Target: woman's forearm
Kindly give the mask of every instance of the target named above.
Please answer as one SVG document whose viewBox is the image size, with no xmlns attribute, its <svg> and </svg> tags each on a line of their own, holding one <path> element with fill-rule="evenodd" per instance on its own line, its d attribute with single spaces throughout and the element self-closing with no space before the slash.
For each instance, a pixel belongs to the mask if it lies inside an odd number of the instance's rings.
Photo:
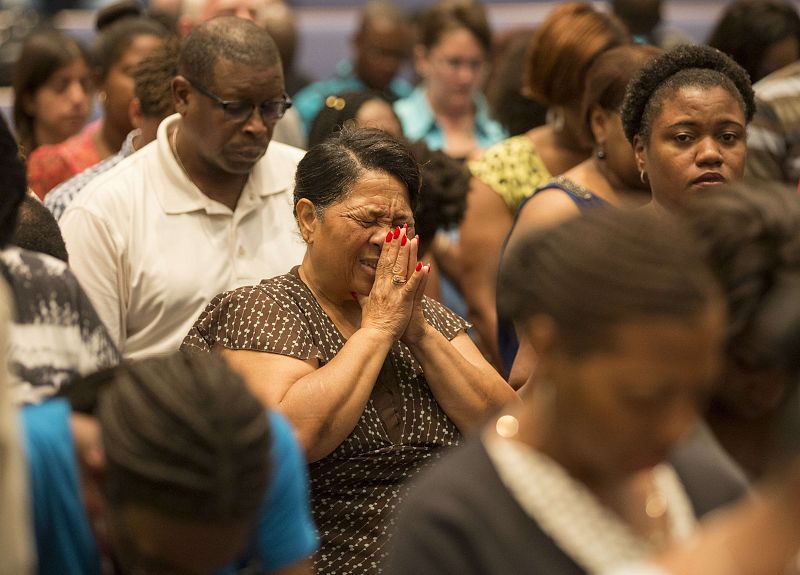
<svg viewBox="0 0 800 575">
<path fill-rule="evenodd" d="M 276 407 L 290 420 L 304 449 L 309 462 L 319 460 L 333 451 L 353 430 L 364 410 L 382 366 L 393 342 L 390 335 L 376 329 L 362 328 L 355 332 L 330 362 L 298 380 L 289 388 Z"/>
<path fill-rule="evenodd" d="M 463 434 L 481 425 L 484 420 L 495 411 L 507 403 L 520 401 L 513 390 L 480 354 L 466 334 L 458 334 L 467 340 L 459 343 L 449 341 L 439 332 L 430 326 L 425 336 L 409 347 L 421 365 L 427 382 L 438 404 Z M 469 359 L 458 349 L 459 344 L 469 349 Z"/>
</svg>

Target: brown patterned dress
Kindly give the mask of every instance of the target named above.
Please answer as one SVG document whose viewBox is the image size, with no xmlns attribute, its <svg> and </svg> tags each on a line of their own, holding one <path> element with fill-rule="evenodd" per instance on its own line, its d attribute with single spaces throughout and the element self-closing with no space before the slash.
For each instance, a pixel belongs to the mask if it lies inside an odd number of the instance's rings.
<svg viewBox="0 0 800 575">
<path fill-rule="evenodd" d="M 436 402 L 427 384 L 419 364 L 404 344 L 395 342 L 381 369 L 370 399 L 354 430 L 330 455 L 310 465 L 312 508 L 321 538 L 321 548 L 314 559 L 316 572 L 323 575 L 379 573 L 393 523 L 393 514 L 405 493 L 405 483 L 439 455 L 442 448 L 458 445 L 461 438 L 459 431 Z M 304 360 L 316 358 L 321 366 L 331 361 L 345 343 L 345 339 L 302 281 L 296 267 L 291 273 L 219 295 L 207 306 L 182 344 L 182 349 L 208 351 L 218 344 L 227 348 L 271 352 Z M 425 298 L 423 302 L 426 320 L 450 340 L 469 324 L 435 301 Z"/>
</svg>

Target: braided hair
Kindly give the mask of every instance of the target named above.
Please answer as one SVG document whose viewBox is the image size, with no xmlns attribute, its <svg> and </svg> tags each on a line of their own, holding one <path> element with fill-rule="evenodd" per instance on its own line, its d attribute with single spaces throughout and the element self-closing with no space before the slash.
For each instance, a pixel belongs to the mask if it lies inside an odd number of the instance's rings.
<svg viewBox="0 0 800 575">
<path fill-rule="evenodd" d="M 220 358 L 212 355 L 175 353 L 119 366 L 112 382 L 99 394 L 98 417 L 101 425 L 106 463 L 106 495 L 110 505 L 136 504 L 177 517 L 202 520 L 245 520 L 254 521 L 263 501 L 269 475 L 269 423 L 263 406 L 248 390 L 241 378 L 230 370 Z"/>
<path fill-rule="evenodd" d="M 689 319 L 705 309 L 717 297 L 718 288 L 688 230 L 671 219 L 649 212 L 599 209 L 554 227 L 529 233 L 512 246 L 500 270 L 498 300 L 500 314 L 521 323 L 538 314 L 549 316 L 556 324 L 560 340 L 569 354 L 576 356 L 607 349 L 613 344 L 609 331 L 623 322 L 645 318 L 664 317 Z"/>
<path fill-rule="evenodd" d="M 746 122 L 751 120 L 755 111 L 755 96 L 747 73 L 729 57 L 715 49 L 705 46 L 696 46 L 684 45 L 671 50 L 655 58 L 641 70 L 628 86 L 622 106 L 622 121 L 626 137 L 632 144 L 635 136 L 639 135 L 645 142 L 649 141 L 650 132 L 653 121 L 658 115 L 664 102 L 682 88 L 690 86 L 711 87 L 721 87 L 725 89 L 738 100 L 744 113 Z"/>
</svg>

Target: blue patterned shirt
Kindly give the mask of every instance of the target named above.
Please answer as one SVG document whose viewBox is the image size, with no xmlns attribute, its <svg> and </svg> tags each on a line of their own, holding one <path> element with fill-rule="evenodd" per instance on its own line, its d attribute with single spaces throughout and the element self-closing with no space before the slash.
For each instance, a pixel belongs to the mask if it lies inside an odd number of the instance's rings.
<svg viewBox="0 0 800 575">
<path fill-rule="evenodd" d="M 51 211 L 56 220 L 60 218 L 76 196 L 91 180 L 110 169 L 135 151 L 133 144 L 134 139 L 141 132 L 137 129 L 130 132 L 118 153 L 90 167 L 57 186 L 45 196 L 43 204 Z"/>
</svg>

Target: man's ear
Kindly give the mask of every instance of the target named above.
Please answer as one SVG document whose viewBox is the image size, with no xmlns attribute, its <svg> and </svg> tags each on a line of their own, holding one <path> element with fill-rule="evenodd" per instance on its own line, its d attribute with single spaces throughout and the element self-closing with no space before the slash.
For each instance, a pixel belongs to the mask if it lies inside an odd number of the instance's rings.
<svg viewBox="0 0 800 575">
<path fill-rule="evenodd" d="M 176 112 L 180 113 L 182 116 L 188 110 L 188 95 L 190 91 L 190 84 L 187 79 L 180 75 L 177 75 L 172 81 L 172 94 Z"/>
<path fill-rule="evenodd" d="M 311 245 L 313 244 L 315 234 L 318 227 L 319 221 L 316 209 L 314 205 L 310 200 L 303 198 L 298 201 L 295 207 L 296 216 L 301 234 L 306 244 Z"/>
</svg>

